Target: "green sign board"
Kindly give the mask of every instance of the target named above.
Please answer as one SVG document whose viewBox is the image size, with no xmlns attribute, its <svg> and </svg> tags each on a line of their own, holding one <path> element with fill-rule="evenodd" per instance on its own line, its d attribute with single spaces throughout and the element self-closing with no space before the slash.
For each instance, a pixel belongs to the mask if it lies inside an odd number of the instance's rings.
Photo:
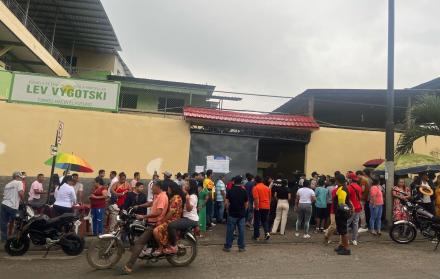
<svg viewBox="0 0 440 279">
<path fill-rule="evenodd" d="M 0 70 L 0 99 L 8 99 L 12 81 L 12 76 L 13 74 L 11 72 L 5 71 Z"/>
<path fill-rule="evenodd" d="M 17 102 L 41 104 L 77 108 L 116 111 L 118 110 L 119 98 L 120 84 L 116 82 L 107 82 L 55 77 L 31 74 L 19 73 L 14 73 L 9 99 L 8 101 Z"/>
</svg>

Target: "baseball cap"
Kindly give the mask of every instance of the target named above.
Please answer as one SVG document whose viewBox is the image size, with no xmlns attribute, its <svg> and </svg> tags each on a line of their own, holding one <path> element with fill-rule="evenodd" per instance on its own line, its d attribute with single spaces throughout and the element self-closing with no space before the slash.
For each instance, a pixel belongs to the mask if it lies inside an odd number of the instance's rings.
<svg viewBox="0 0 440 279">
<path fill-rule="evenodd" d="M 21 171 L 14 171 L 12 176 L 15 178 L 16 177 L 23 178 L 24 177 Z"/>
<path fill-rule="evenodd" d="M 164 171 L 163 174 L 168 177 L 171 177 L 172 175 L 172 173 L 168 171 Z"/>
</svg>

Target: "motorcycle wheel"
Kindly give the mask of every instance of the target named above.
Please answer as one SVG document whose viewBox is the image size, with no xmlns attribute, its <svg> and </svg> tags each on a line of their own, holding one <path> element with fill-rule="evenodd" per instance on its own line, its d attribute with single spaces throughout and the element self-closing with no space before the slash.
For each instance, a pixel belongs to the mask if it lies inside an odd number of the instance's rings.
<svg viewBox="0 0 440 279">
<path fill-rule="evenodd" d="M 167 257 L 167 261 L 172 265 L 178 267 L 182 267 L 190 265 L 193 262 L 197 255 L 197 246 L 195 242 L 191 240 L 186 238 L 183 238 L 177 241 L 178 251 L 175 255 L 171 255 Z"/>
<path fill-rule="evenodd" d="M 5 246 L 5 250 L 9 256 L 21 256 L 25 254 L 28 250 L 30 245 L 30 241 L 28 237 L 25 236 L 18 239 L 15 237 L 10 238 L 6 241 Z"/>
<path fill-rule="evenodd" d="M 115 239 L 97 239 L 99 238 L 93 240 L 89 246 L 87 253 L 87 260 L 90 266 L 98 270 L 111 268 L 118 263 L 124 253 L 124 249 L 122 245 L 119 240 Z"/>
<path fill-rule="evenodd" d="M 74 233 L 69 233 L 64 236 L 65 240 L 66 240 L 71 244 L 69 245 L 61 245 L 61 247 L 64 253 L 70 256 L 75 256 L 81 254 L 84 249 L 85 245 L 85 243 L 84 238 L 81 237 Z"/>
<path fill-rule="evenodd" d="M 417 233 L 416 229 L 412 226 L 404 223 L 400 223 L 402 224 L 397 224 L 393 225 L 389 233 L 391 239 L 397 243 L 402 244 L 408 244 L 412 242 L 416 237 Z"/>
</svg>

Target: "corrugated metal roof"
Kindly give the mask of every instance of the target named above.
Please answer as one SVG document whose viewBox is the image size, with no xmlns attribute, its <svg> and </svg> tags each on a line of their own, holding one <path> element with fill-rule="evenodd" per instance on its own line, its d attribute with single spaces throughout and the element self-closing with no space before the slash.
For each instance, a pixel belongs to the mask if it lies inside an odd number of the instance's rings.
<svg viewBox="0 0 440 279">
<path fill-rule="evenodd" d="M 245 113 L 213 109 L 190 107 L 184 107 L 184 115 L 186 119 L 200 119 L 214 121 L 258 125 L 287 128 L 302 129 L 306 130 L 319 129 L 319 124 L 312 117 L 291 115 L 261 114 Z"/>
<path fill-rule="evenodd" d="M 48 38 L 52 37 L 54 26 L 56 21 L 55 44 L 58 48 L 66 47 L 71 48 L 74 41 L 76 47 L 83 47 L 92 48 L 100 50 L 113 51 L 111 52 L 122 50 L 119 42 L 109 19 L 100 0 L 31 0 L 28 14 Z M 25 10 L 28 0 L 17 0 Z"/>
</svg>

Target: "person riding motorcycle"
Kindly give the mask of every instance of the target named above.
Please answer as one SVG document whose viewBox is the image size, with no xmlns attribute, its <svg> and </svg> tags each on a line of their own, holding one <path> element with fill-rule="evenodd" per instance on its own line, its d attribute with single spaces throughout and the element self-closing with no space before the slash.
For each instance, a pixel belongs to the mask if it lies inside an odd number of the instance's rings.
<svg viewBox="0 0 440 279">
<path fill-rule="evenodd" d="M 136 218 L 140 220 L 146 220 L 148 223 L 153 224 L 160 223 L 167 214 L 168 204 L 169 203 L 167 194 L 166 189 L 162 189 L 163 185 L 161 181 L 156 181 L 153 185 L 152 189 L 154 196 L 153 202 L 148 202 L 140 207 L 151 207 L 150 213 L 146 215 L 136 215 Z M 133 267 L 144 247 L 153 237 L 153 231 L 154 227 L 148 227 L 142 235 L 136 240 L 132 249 L 131 255 L 129 260 L 123 268 L 123 273 L 129 274 L 133 271 Z"/>
<path fill-rule="evenodd" d="M 161 221 L 157 223 L 153 231 L 153 235 L 156 242 L 159 246 L 152 255 L 159 256 L 163 254 L 174 254 L 177 252 L 177 248 L 173 249 L 169 247 L 169 241 L 167 229 L 169 224 L 172 222 L 180 219 L 182 214 L 183 208 L 183 193 L 178 184 L 173 182 L 168 186 L 169 204 L 169 208 L 167 213 L 165 217 Z"/>
</svg>

